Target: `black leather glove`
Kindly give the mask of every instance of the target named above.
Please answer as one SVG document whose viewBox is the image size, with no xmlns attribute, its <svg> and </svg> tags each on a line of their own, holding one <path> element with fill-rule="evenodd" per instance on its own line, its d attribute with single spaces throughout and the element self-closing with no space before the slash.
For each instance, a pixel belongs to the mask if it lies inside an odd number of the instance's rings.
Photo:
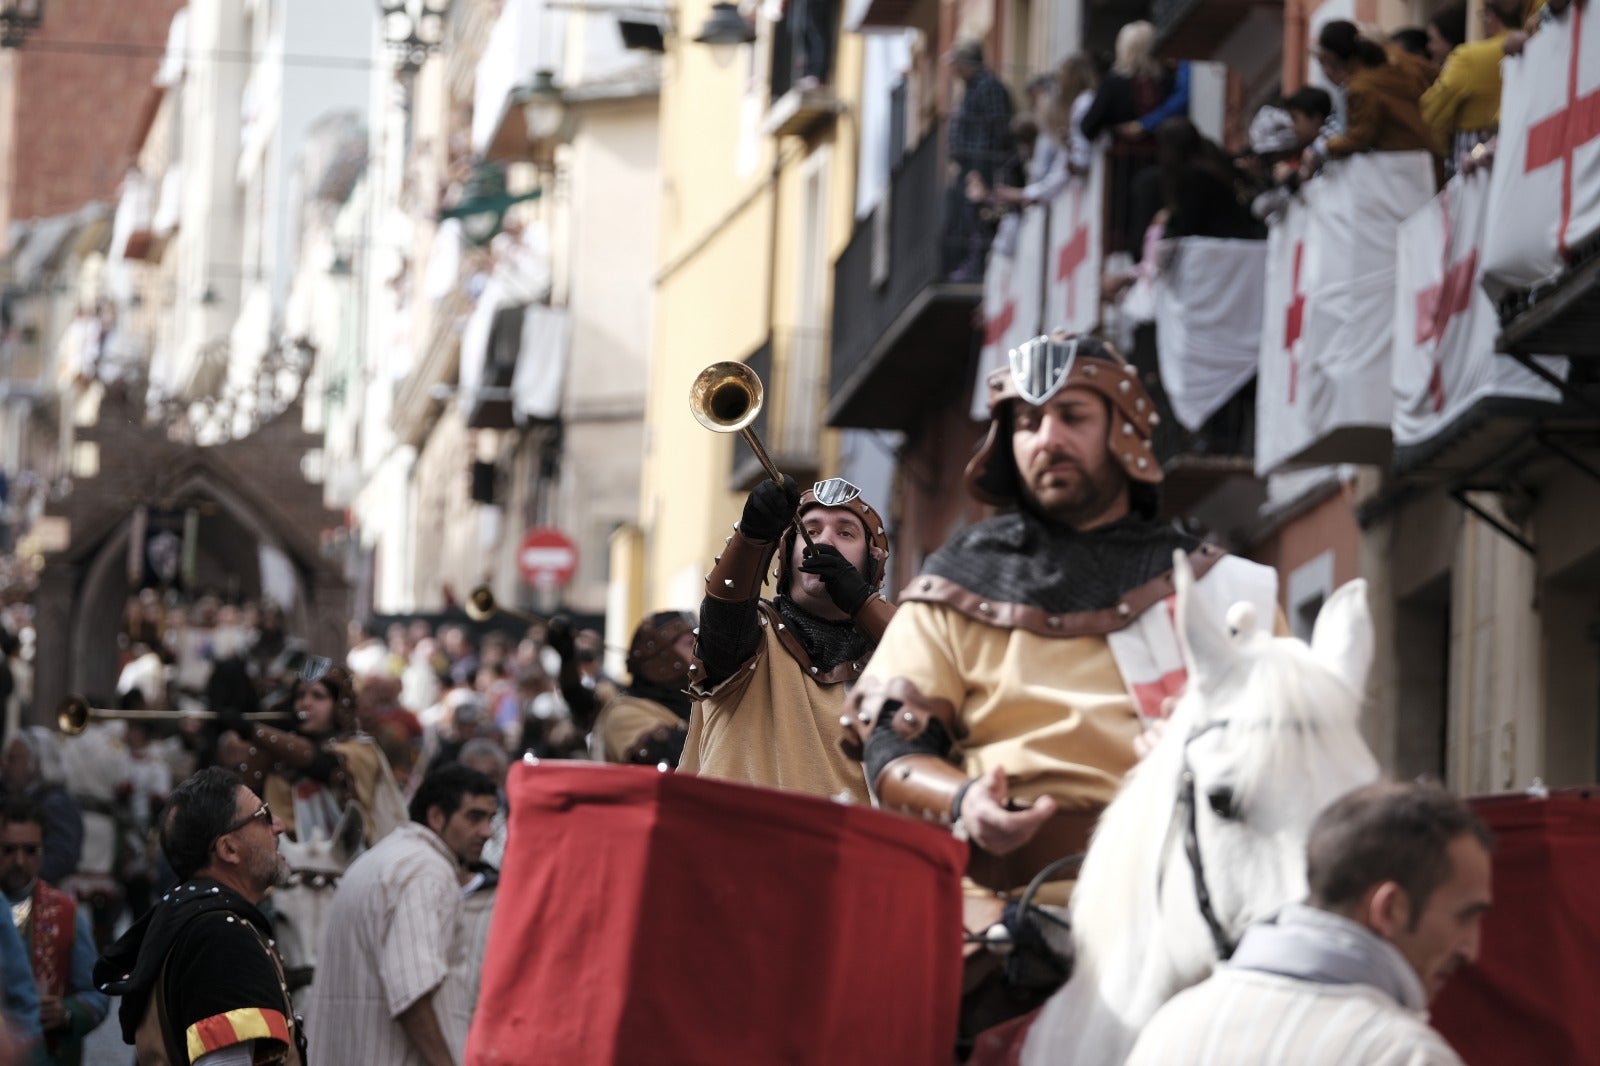
<svg viewBox="0 0 1600 1066">
<path fill-rule="evenodd" d="M 749 541 L 770 542 L 778 539 L 792 520 L 798 508 L 801 494 L 794 479 L 786 475 L 781 486 L 768 479 L 758 484 L 748 496 L 740 523 L 740 530 Z"/>
<path fill-rule="evenodd" d="M 859 570 L 844 557 L 837 548 L 826 544 L 820 544 L 807 551 L 798 568 L 803 572 L 819 576 L 823 581 L 829 596 L 837 607 L 853 617 L 871 597 L 871 590 Z"/>
<path fill-rule="evenodd" d="M 575 658 L 575 635 L 569 618 L 564 615 L 557 615 L 548 622 L 545 643 L 559 655 L 563 663 L 573 662 Z"/>
</svg>

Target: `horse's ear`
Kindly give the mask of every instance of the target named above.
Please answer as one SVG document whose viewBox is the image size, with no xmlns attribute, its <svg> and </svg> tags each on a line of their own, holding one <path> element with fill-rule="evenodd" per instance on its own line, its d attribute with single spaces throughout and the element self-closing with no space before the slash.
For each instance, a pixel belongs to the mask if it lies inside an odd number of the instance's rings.
<svg viewBox="0 0 1600 1066">
<path fill-rule="evenodd" d="M 1315 622 L 1310 646 L 1319 659 L 1350 685 L 1357 694 L 1365 693 L 1367 677 L 1374 657 L 1375 641 L 1364 579 L 1355 579 L 1340 587 L 1322 607 Z"/>
<path fill-rule="evenodd" d="M 346 867 L 361 850 L 364 836 L 364 825 L 360 810 L 355 803 L 349 803 L 334 831 L 332 855 Z"/>
<path fill-rule="evenodd" d="M 1177 604 L 1176 609 L 1177 629 L 1189 676 L 1201 692 L 1209 691 L 1226 670 L 1235 655 L 1236 648 L 1221 620 L 1209 612 L 1203 596 L 1197 594 L 1194 573 L 1184 552 L 1174 551 L 1174 580 Z"/>
</svg>

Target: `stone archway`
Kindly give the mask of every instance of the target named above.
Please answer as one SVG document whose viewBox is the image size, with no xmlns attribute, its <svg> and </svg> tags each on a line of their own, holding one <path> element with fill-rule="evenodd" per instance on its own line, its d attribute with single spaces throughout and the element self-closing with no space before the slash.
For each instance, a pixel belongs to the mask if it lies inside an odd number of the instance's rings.
<svg viewBox="0 0 1600 1066">
<path fill-rule="evenodd" d="M 297 403 L 244 439 L 206 447 L 170 439 L 164 426 L 147 426 L 129 398 L 108 396 L 96 425 L 79 430 L 78 439 L 98 448 L 101 466 L 96 476 L 79 480 L 71 493 L 49 510 L 66 520 L 70 539 L 64 550 L 47 554 L 35 600 L 38 640 L 33 720 L 49 721 L 60 698 L 71 691 L 109 696 L 116 682 L 116 639 L 130 585 L 126 563 L 134 512 L 143 505 L 200 509 L 196 585 L 236 596 L 260 596 L 263 549 L 280 563 L 273 569 L 287 574 L 294 592 L 289 630 L 323 654 L 341 655 L 351 612 L 350 589 L 336 561 L 325 558 L 319 547 L 324 531 L 341 525 L 340 515 L 323 507 L 320 487 L 305 481 L 300 462 L 318 440 L 300 428 L 301 412 Z"/>
</svg>

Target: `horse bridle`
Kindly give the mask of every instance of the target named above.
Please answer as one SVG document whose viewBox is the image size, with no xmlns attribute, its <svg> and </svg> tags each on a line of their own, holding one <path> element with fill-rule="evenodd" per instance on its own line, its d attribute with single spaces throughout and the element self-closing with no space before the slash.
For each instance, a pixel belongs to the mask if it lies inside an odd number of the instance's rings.
<svg viewBox="0 0 1600 1066">
<path fill-rule="evenodd" d="M 1195 790 L 1195 775 L 1189 761 L 1189 745 L 1212 730 L 1227 726 L 1228 719 L 1219 719 L 1210 722 L 1191 733 L 1184 741 L 1179 788 L 1172 821 L 1166 837 L 1171 838 L 1173 825 L 1182 825 L 1184 850 L 1191 870 L 1198 909 L 1209 931 L 1219 959 L 1229 960 L 1237 945 L 1237 938 L 1230 936 L 1217 916 L 1208 887 L 1198 838 Z M 1158 883 L 1158 901 L 1161 889 Z"/>
</svg>

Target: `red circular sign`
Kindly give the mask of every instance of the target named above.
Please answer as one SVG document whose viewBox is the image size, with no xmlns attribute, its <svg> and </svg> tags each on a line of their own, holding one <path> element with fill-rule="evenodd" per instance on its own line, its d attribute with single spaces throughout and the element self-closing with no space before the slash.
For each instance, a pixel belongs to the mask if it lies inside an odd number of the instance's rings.
<svg viewBox="0 0 1600 1066">
<path fill-rule="evenodd" d="M 537 527 L 527 531 L 518 548 L 517 563 L 520 574 L 526 583 L 535 588 L 563 588 L 571 581 L 577 567 L 579 555 L 577 545 L 560 530 L 552 527 Z"/>
</svg>

